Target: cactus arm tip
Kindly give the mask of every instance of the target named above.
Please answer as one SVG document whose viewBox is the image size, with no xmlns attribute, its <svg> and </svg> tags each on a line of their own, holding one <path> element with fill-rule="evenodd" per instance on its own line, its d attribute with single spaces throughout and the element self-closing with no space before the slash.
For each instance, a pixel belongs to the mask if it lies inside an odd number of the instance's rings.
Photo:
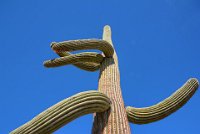
<svg viewBox="0 0 200 134">
<path fill-rule="evenodd" d="M 103 40 L 104 40 L 108 42 L 113 46 L 112 40 L 112 36 L 111 27 L 109 25 L 105 25 L 103 29 L 103 38 L 102 36 Z"/>
</svg>

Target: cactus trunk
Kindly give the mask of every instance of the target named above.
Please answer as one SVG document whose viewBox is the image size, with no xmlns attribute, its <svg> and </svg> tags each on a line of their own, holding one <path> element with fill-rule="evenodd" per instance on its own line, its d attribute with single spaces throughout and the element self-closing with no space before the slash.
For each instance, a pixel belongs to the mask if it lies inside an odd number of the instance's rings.
<svg viewBox="0 0 200 134">
<path fill-rule="evenodd" d="M 118 59 L 115 51 L 113 57 L 104 59 L 100 67 L 100 73 L 98 87 L 99 92 L 101 92 L 105 94 L 110 98 L 111 102 L 111 108 L 108 110 L 104 112 L 100 113 L 96 113 L 94 116 L 93 130 L 93 134 L 130 134 L 130 129 L 124 104 L 121 91 L 120 82 L 120 75 L 118 65 Z M 106 26 L 104 29 L 103 40 L 105 40 L 112 44 L 110 27 Z"/>
</svg>

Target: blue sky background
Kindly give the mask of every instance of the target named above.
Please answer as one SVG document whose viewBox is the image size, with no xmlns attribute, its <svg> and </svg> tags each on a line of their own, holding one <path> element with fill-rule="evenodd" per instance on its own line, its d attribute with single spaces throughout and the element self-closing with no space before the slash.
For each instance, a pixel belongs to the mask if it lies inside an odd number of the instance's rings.
<svg viewBox="0 0 200 134">
<path fill-rule="evenodd" d="M 119 59 L 123 97 L 126 105 L 141 107 L 147 106 L 155 104 L 169 96 L 185 82 L 188 78 L 193 77 L 200 79 L 200 0 L 140 0 L 136 1 L 130 0 L 44 0 L 0 0 L 0 55 L 1 59 L 0 68 L 0 133 L 5 134 L 25 123 L 47 108 L 63 99 L 82 91 L 93 89 L 97 89 L 98 77 L 99 72 L 86 72 L 70 65 L 58 68 L 49 69 L 44 68 L 42 64 L 44 60 L 57 57 L 50 49 L 50 43 L 54 41 L 62 41 L 72 39 L 101 38 L 103 26 L 109 24 L 112 28 L 113 40 Z M 200 95 L 199 90 L 188 103 L 177 112 L 161 121 L 146 125 L 138 125 L 130 124 L 132 133 L 137 134 L 199 134 L 200 130 L 199 120 L 200 120 Z M 74 134 L 90 134 L 92 125 L 92 115 L 87 115 L 75 120 L 59 130 L 55 134 L 73 133 Z"/>
</svg>

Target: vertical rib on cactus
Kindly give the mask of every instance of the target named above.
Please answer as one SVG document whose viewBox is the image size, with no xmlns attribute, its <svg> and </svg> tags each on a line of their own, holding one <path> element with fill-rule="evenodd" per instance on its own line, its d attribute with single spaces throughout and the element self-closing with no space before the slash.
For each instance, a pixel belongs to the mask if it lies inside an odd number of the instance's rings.
<svg viewBox="0 0 200 134">
<path fill-rule="evenodd" d="M 110 106 L 110 99 L 105 95 L 97 91 L 85 91 L 87 92 L 82 92 L 68 98 L 58 103 L 41 113 L 30 121 L 15 130 L 10 133 L 13 134 L 49 134 L 60 128 L 68 123 L 73 120 L 83 115 L 96 112 L 101 112 L 107 110 Z"/>
<path fill-rule="evenodd" d="M 98 89 L 101 92 L 105 94 L 110 98 L 111 102 L 111 108 L 108 110 L 104 112 L 95 114 L 93 126 L 93 134 L 130 134 L 130 130 L 126 113 L 122 96 L 120 85 L 120 76 L 118 66 L 118 59 L 116 54 L 115 51 L 113 57 L 107 58 L 105 58 L 101 64 L 100 69 L 100 73 Z M 112 44 L 111 35 L 111 30 L 109 26 L 105 26 L 104 28 L 103 39 Z"/>
</svg>

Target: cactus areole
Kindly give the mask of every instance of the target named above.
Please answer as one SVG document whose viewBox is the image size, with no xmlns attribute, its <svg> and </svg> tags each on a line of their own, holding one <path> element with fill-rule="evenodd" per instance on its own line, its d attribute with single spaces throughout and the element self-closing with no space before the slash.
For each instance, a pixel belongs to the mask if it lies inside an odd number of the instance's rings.
<svg viewBox="0 0 200 134">
<path fill-rule="evenodd" d="M 166 117 L 171 114 L 177 110 L 181 107 L 190 99 L 197 89 L 199 84 L 197 79 L 191 78 L 181 87 L 174 93 L 169 97 L 159 103 L 149 107 L 137 108 L 129 106 L 125 108 L 124 103 L 122 96 L 120 84 L 120 75 L 118 65 L 118 60 L 117 55 L 114 48 L 111 37 L 111 29 L 108 25 L 104 27 L 103 35 L 103 39 L 91 39 L 73 40 L 61 42 L 52 42 L 51 47 L 55 53 L 57 53 L 60 57 L 52 60 L 48 60 L 44 62 L 44 67 L 55 67 L 72 64 L 77 67 L 84 70 L 89 71 L 95 71 L 100 70 L 99 80 L 98 85 L 98 91 L 88 91 L 82 92 L 63 100 L 44 111 L 38 115 L 28 122 L 16 129 L 9 133 L 14 134 L 48 134 L 52 133 L 73 120 L 77 118 L 86 114 L 94 113 L 94 118 L 92 132 L 94 134 L 130 134 L 131 132 L 129 122 L 137 124 L 145 124 L 160 120 Z M 71 54 L 70 51 L 81 50 L 85 50 L 88 49 L 98 49 L 104 53 L 101 54 L 94 52 L 84 52 L 75 54 Z"/>
</svg>

